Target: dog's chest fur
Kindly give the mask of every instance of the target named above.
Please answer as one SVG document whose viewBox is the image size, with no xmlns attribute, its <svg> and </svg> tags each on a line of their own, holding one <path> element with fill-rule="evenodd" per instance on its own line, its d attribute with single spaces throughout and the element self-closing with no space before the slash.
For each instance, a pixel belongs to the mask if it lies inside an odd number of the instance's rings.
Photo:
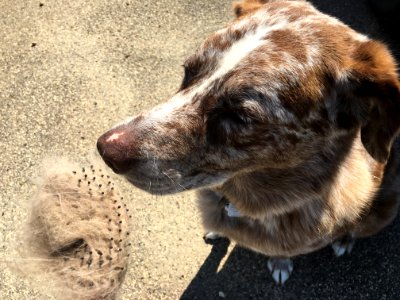
<svg viewBox="0 0 400 300">
<path fill-rule="evenodd" d="M 235 224 L 229 232 L 222 230 L 225 234 L 248 247 L 271 256 L 284 255 L 291 256 L 309 252 L 325 245 L 344 233 L 350 231 L 358 222 L 362 213 L 366 212 L 371 204 L 370 200 L 376 192 L 379 181 L 375 179 L 377 164 L 373 170 L 365 159 L 367 155 L 360 142 L 356 142 L 346 149 L 346 145 L 339 145 L 343 148 L 343 153 L 336 155 L 325 153 L 312 159 L 304 165 L 290 169 L 282 170 L 261 170 L 242 174 L 227 182 L 215 191 L 222 194 L 237 207 L 241 214 L 241 218 L 229 221 Z"/>
</svg>

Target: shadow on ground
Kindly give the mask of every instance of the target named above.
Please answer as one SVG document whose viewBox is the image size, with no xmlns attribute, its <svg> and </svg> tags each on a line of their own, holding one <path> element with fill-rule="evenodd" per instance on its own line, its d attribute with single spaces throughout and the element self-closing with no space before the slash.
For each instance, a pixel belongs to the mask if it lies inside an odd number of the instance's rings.
<svg viewBox="0 0 400 300">
<path fill-rule="evenodd" d="M 400 299 L 400 217 L 394 224 L 376 236 L 358 241 L 351 254 L 340 258 L 334 257 L 333 252 L 329 246 L 317 252 L 294 259 L 294 271 L 288 282 L 282 287 L 274 284 L 267 268 L 267 257 L 236 246 L 230 254 L 225 263 L 218 271 L 221 261 L 227 253 L 229 241 L 224 239 L 219 241 L 212 247 L 211 252 L 198 272 L 180 298 L 183 299 L 251 299 Z M 399 41 L 390 36 L 388 28 L 383 28 L 367 1 L 355 1 L 339 0 L 335 1 L 313 0 L 314 5 L 322 11 L 340 19 L 356 30 L 387 43 L 396 57 L 400 58 Z"/>
<path fill-rule="evenodd" d="M 314 253 L 294 258 L 294 271 L 286 284 L 282 287 L 275 285 L 267 270 L 267 257 L 239 247 L 236 245 L 219 272 L 217 270 L 222 259 L 226 254 L 230 242 L 224 238 L 214 244 L 209 255 L 195 277 L 181 296 L 181 300 L 192 299 L 222 299 L 218 292 L 223 292 L 227 299 L 398 299 L 400 292 L 400 250 L 400 217 L 395 223 L 377 236 L 357 241 L 352 253 L 343 257 L 337 258 L 333 255 L 333 251 L 328 247 Z"/>
</svg>

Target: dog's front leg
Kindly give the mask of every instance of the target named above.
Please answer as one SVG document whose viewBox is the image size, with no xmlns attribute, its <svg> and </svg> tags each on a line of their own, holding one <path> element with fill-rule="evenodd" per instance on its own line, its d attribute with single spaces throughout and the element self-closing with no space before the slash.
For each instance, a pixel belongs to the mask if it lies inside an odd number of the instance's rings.
<svg viewBox="0 0 400 300">
<path fill-rule="evenodd" d="M 206 243 L 222 238 L 223 236 L 219 231 L 220 226 L 223 221 L 221 218 L 221 213 L 226 203 L 223 198 L 223 195 L 215 191 L 208 189 L 202 189 L 197 192 L 198 200 L 198 204 L 202 217 L 203 224 L 206 231 L 206 233 L 203 237 Z"/>
<path fill-rule="evenodd" d="M 206 189 L 198 191 L 198 203 L 202 217 L 203 222 L 205 229 L 209 232 L 203 237 L 207 243 L 211 243 L 215 240 L 222 237 L 221 232 L 229 232 L 228 237 L 232 235 L 234 240 L 240 240 L 242 236 L 247 236 L 257 232 L 258 225 L 252 222 L 247 223 L 245 219 L 242 219 L 239 211 L 231 204 L 227 203 L 222 194 L 212 190 Z M 288 257 L 270 257 L 267 264 L 269 270 L 275 282 L 279 284 L 284 284 L 290 276 L 293 270 L 293 261 Z M 247 245 L 243 241 L 241 244 Z"/>
<path fill-rule="evenodd" d="M 225 210 L 228 217 L 233 217 L 233 218 L 242 216 L 241 215 L 240 212 L 236 209 L 232 203 L 226 203 L 225 206 Z M 207 232 L 203 237 L 206 243 L 212 243 L 212 241 L 219 239 L 225 236 L 221 235 L 223 234 L 213 231 L 209 231 L 211 232 Z M 224 201 L 222 198 L 220 201 Z"/>
</svg>

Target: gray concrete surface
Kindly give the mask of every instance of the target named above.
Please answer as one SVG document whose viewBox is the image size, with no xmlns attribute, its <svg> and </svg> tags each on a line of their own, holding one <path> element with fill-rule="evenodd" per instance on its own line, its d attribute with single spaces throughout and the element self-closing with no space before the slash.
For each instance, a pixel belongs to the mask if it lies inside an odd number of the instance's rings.
<svg viewBox="0 0 400 300">
<path fill-rule="evenodd" d="M 16 1 L 2 0 L 0 5 L 0 179 L 0 299 L 48 299 L 7 268 L 7 261 L 18 261 L 18 234 L 27 215 L 27 206 L 34 190 L 33 178 L 42 158 L 50 154 L 60 154 L 78 158 L 93 150 L 96 138 L 116 121 L 159 103 L 168 98 L 179 86 L 182 75 L 181 65 L 184 59 L 208 34 L 221 27 L 231 18 L 230 1 L 207 0 L 203 1 L 171 0 L 167 1 L 99 0 Z M 351 256 L 336 260 L 329 249 L 295 259 L 295 273 L 284 287 L 274 286 L 267 272 L 265 257 L 240 248 L 223 239 L 214 246 L 203 244 L 202 231 L 192 193 L 166 197 L 150 196 L 120 181 L 121 188 L 129 200 L 134 218 L 134 231 L 131 263 L 120 299 L 217 299 L 223 296 L 230 299 L 400 299 L 400 252 L 399 221 L 376 237 L 358 242 Z M 320 1 L 315 2 L 322 9 L 343 19 L 357 29 L 391 43 L 393 51 L 398 50 L 396 43 L 387 36 L 364 1 Z"/>
</svg>

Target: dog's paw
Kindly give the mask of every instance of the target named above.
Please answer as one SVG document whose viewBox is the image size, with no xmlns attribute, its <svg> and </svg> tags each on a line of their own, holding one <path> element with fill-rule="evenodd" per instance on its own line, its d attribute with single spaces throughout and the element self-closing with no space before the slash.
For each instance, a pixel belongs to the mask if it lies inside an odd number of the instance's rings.
<svg viewBox="0 0 400 300">
<path fill-rule="evenodd" d="M 342 256 L 347 253 L 348 254 L 350 254 L 352 250 L 355 243 L 355 239 L 350 235 L 346 235 L 339 239 L 338 239 L 331 244 L 331 246 L 333 250 L 336 257 L 338 257 Z"/>
<path fill-rule="evenodd" d="M 203 236 L 203 240 L 208 244 L 213 244 L 222 238 L 223 238 L 223 236 L 216 232 L 208 232 Z"/>
<path fill-rule="evenodd" d="M 274 280 L 277 284 L 282 285 L 287 281 L 291 274 L 293 270 L 293 261 L 289 258 L 275 258 L 273 257 L 268 259 L 268 261 L 267 265 L 270 272 Z"/>
</svg>

